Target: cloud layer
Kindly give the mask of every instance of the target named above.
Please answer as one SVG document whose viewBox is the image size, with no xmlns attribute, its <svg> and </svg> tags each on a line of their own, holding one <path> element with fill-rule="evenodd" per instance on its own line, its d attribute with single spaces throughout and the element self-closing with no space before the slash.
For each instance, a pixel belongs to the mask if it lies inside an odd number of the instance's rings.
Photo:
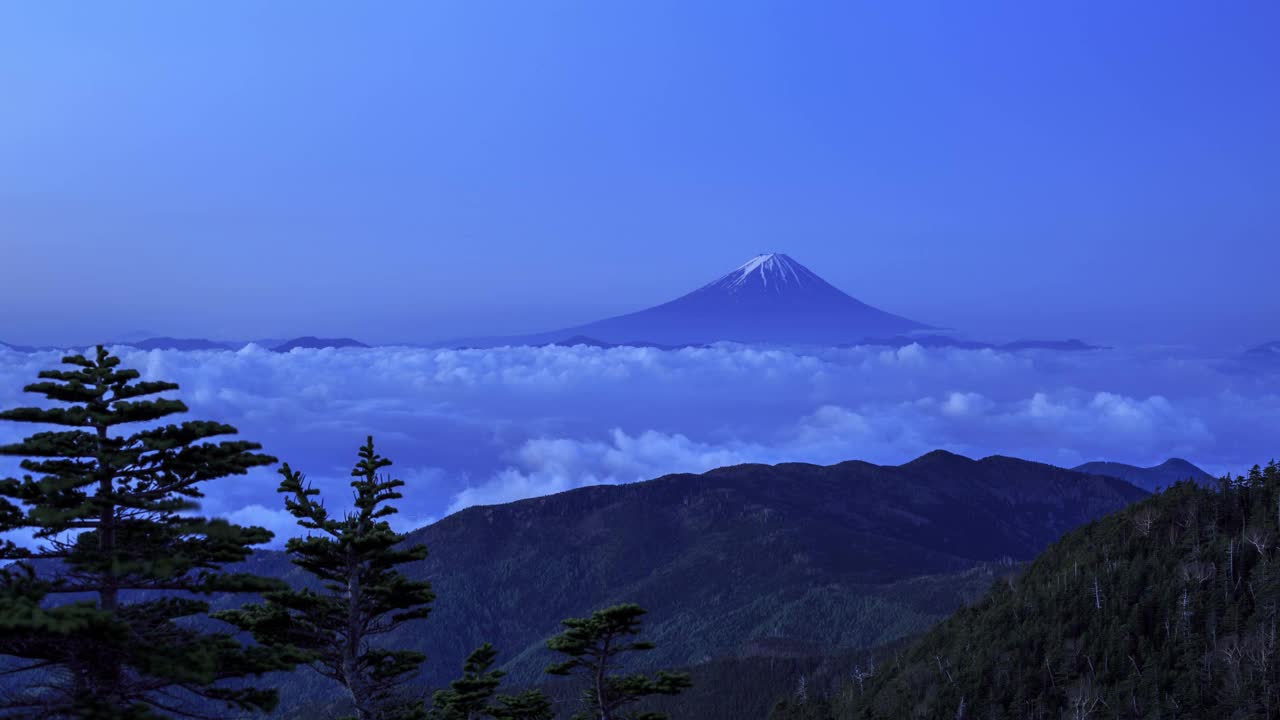
<svg viewBox="0 0 1280 720">
<path fill-rule="evenodd" d="M 412 527 L 471 504 L 495 503 L 597 483 L 631 482 L 671 472 L 697 472 L 732 463 L 798 461 L 828 463 L 849 459 L 898 464 L 937 447 L 972 455 L 1008 454 L 1067 466 L 1098 458 L 1149 465 L 1179 455 L 1217 472 L 1241 469 L 1274 454 L 1272 430 L 1280 424 L 1280 374 L 1262 367 L 1233 373 L 1218 359 L 1160 348 L 1073 353 L 869 347 L 799 351 L 722 345 L 671 351 L 642 348 L 563 348 L 304 350 L 278 355 L 252 346 L 236 353 L 119 350 L 126 363 L 149 377 L 177 381 L 194 417 L 226 421 L 341 499 L 357 447 L 371 434 L 408 484 L 399 524 Z M 290 533 L 292 524 L 274 493 L 277 477 L 266 469 L 211 486 L 205 510 Z M 0 351 L 0 408 L 32 403 L 20 388 L 59 360 L 58 353 L 25 354 Z M 15 440 L 33 428 L 0 422 L 0 443 Z"/>
</svg>

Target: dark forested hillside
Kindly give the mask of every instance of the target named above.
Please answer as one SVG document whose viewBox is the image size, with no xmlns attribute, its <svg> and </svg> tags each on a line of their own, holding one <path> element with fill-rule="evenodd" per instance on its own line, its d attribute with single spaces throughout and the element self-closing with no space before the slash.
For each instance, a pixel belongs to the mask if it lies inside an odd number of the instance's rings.
<svg viewBox="0 0 1280 720">
<path fill-rule="evenodd" d="M 438 595 L 431 618 L 411 625 L 391 642 L 427 652 L 426 683 L 448 677 L 480 642 L 494 642 L 513 683 L 539 683 L 548 660 L 543 640 L 557 632 L 560 619 L 623 600 L 647 607 L 646 633 L 659 647 L 642 659 L 652 667 L 690 666 L 727 656 L 773 654 L 782 642 L 801 643 L 818 653 L 870 647 L 923 631 L 989 586 L 1001 559 L 1028 559 L 1066 531 L 1146 496 L 1122 481 L 997 456 L 977 461 L 938 451 L 896 468 L 851 461 L 828 467 L 800 464 L 736 466 L 697 475 L 674 475 L 632 485 L 591 487 L 506 505 L 470 508 L 411 534 L 409 541 L 429 546 L 428 560 L 405 567 L 410 576 L 430 578 Z M 258 554 L 253 571 L 302 581 L 280 555 Z"/>
<path fill-rule="evenodd" d="M 958 612 L 903 653 L 882 664 L 860 686 L 848 678 L 801 703 L 792 695 L 773 715 L 778 720 L 849 718 L 1280 718 L 1280 666 L 1277 662 L 1277 625 L 1280 608 L 1280 562 L 1275 545 L 1280 537 L 1280 468 L 1273 464 L 1210 489 L 1187 482 L 1067 535 L 1031 564 L 1022 576 L 997 583 L 984 601 Z"/>
<path fill-rule="evenodd" d="M 575 692 L 542 674 L 551 658 L 544 640 L 560 631 L 560 620 L 626 600 L 647 607 L 645 634 L 658 648 L 638 658 L 638 669 L 692 667 L 696 683 L 691 693 L 653 703 L 682 717 L 719 718 L 762 717 L 780 693 L 803 677 L 815 699 L 846 674 L 843 661 L 921 634 L 962 605 L 977 602 L 991 585 L 1069 530 L 1146 497 L 1146 493 L 1122 481 L 1004 457 L 975 460 L 937 451 L 899 467 L 850 462 L 826 467 L 802 464 L 735 466 L 696 475 L 673 475 L 631 485 L 591 487 L 505 505 L 470 508 L 410 534 L 407 542 L 428 545 L 429 558 L 403 566 L 408 577 L 430 579 L 438 596 L 430 618 L 413 621 L 382 639 L 388 646 L 423 651 L 428 658 L 415 685 L 424 693 L 448 684 L 473 648 L 492 641 L 512 687 L 543 685 L 554 695 Z M 306 717 L 347 710 L 336 687 L 310 671 L 273 675 L 282 697 L 278 717 Z M 239 568 L 304 587 L 310 580 L 281 553 L 257 552 Z M 215 610 L 238 606 L 247 598 L 230 594 L 214 599 Z"/>
</svg>

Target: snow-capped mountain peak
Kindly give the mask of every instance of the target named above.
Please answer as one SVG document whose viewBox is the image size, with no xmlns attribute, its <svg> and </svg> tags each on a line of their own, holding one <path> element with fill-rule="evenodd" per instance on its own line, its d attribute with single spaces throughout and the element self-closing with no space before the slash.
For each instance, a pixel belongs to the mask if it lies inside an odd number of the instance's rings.
<svg viewBox="0 0 1280 720">
<path fill-rule="evenodd" d="M 803 281 L 800 271 L 805 270 L 785 254 L 777 253 L 769 253 L 755 256 L 725 277 L 730 280 L 729 286 L 734 288 L 742 286 L 755 279 L 767 287 L 771 281 L 775 284 L 795 283 L 803 286 Z"/>
<path fill-rule="evenodd" d="M 811 292 L 827 285 L 821 278 L 786 254 L 778 253 L 768 253 L 755 256 L 732 271 L 704 287 L 703 291 L 716 291 L 737 294 L 747 291 L 764 292 L 775 294 L 795 290 Z"/>
<path fill-rule="evenodd" d="M 628 314 L 543 334 L 518 338 L 522 344 L 556 342 L 565 338 L 584 338 L 607 343 L 629 343 L 642 342 L 669 345 L 697 344 L 724 341 L 793 344 L 839 344 L 927 329 L 926 325 L 877 309 L 845 293 L 784 253 L 759 254 L 711 283 L 665 303 Z"/>
</svg>

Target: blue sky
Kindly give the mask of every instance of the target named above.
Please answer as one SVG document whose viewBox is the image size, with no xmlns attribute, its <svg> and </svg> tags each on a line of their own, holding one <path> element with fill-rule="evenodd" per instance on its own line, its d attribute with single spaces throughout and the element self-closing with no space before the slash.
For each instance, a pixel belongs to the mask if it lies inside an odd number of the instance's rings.
<svg viewBox="0 0 1280 720">
<path fill-rule="evenodd" d="M 12 342 L 90 341 L 135 331 L 230 338 L 323 334 L 386 342 L 548 329 L 660 302 L 712 279 L 759 251 L 784 251 L 858 298 L 925 322 L 999 335 L 1078 336 L 1096 340 L 1248 345 L 1280 337 L 1274 275 L 1280 257 L 1280 92 L 1279 4 L 1271 3 L 745 3 L 78 3 L 47 1 L 0 5 L 0 339 Z"/>
</svg>

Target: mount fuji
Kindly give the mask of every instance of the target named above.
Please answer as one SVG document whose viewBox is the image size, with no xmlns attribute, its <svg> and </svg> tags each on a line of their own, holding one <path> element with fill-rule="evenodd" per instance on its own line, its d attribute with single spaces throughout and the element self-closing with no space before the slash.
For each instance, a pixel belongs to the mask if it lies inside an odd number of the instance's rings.
<svg viewBox="0 0 1280 720">
<path fill-rule="evenodd" d="M 900 334 L 932 329 L 924 324 L 877 309 L 848 295 L 784 253 L 759 254 L 713 282 L 669 302 L 643 310 L 582 325 L 533 335 L 471 341 L 471 345 L 536 344 L 563 343 L 566 338 L 590 339 L 600 343 L 619 344 L 693 345 L 724 341 L 789 344 L 836 344 L 854 342 L 877 336 Z"/>
</svg>

